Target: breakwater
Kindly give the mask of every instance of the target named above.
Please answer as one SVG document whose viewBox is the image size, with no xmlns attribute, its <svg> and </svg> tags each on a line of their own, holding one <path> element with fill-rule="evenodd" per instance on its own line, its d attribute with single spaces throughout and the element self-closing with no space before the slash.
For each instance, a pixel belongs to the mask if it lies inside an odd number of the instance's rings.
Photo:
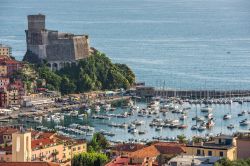
<svg viewBox="0 0 250 166">
<path fill-rule="evenodd" d="M 162 90 L 156 89 L 153 87 L 138 87 L 137 86 L 136 91 L 137 96 L 142 97 L 154 97 L 158 96 L 167 97 L 172 97 L 187 98 L 192 99 L 211 98 L 229 98 L 242 97 L 246 97 L 250 96 L 250 90 L 171 90 Z"/>
</svg>

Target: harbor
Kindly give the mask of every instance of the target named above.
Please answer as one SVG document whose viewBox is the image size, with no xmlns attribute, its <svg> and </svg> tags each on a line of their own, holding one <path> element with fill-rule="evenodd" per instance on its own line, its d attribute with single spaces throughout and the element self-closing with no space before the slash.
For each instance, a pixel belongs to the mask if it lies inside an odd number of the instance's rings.
<svg viewBox="0 0 250 166">
<path fill-rule="evenodd" d="M 178 135 L 184 135 L 190 139 L 194 136 L 199 136 L 204 137 L 213 136 L 219 134 L 232 134 L 241 130 L 249 130 L 250 126 L 250 107 L 249 98 L 231 98 L 187 99 L 159 97 L 143 100 L 133 97 L 126 97 L 126 105 L 115 106 L 105 102 L 100 102 L 89 104 L 77 102 L 71 102 L 71 106 L 64 107 L 67 103 L 60 103 L 61 107 L 56 109 L 52 109 L 44 111 L 42 108 L 32 109 L 28 111 L 16 114 L 17 117 L 2 118 L 0 123 L 3 127 L 6 123 L 9 125 L 22 125 L 28 128 L 33 128 L 42 131 L 57 131 L 59 134 L 76 139 L 90 139 L 95 132 L 100 132 L 108 138 L 108 140 L 115 142 L 148 142 L 153 140 L 170 141 L 176 141 Z"/>
</svg>

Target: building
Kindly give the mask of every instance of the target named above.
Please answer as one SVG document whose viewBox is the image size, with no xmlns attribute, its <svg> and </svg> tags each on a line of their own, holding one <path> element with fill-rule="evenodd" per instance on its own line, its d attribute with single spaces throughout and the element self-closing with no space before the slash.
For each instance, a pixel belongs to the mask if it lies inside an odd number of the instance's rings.
<svg viewBox="0 0 250 166">
<path fill-rule="evenodd" d="M 119 156 L 112 160 L 109 164 L 108 162 L 107 166 L 116 166 L 124 164 L 125 165 L 135 165 L 133 166 L 142 165 L 162 165 L 163 163 L 167 163 L 167 161 L 171 158 L 176 156 L 177 155 L 184 154 L 185 152 L 184 148 L 182 144 L 175 143 L 155 142 L 157 143 L 153 143 L 149 146 L 138 144 L 119 144 L 114 147 L 111 152 L 113 156 Z"/>
<path fill-rule="evenodd" d="M 4 56 L 0 56 L 0 66 L 6 66 L 7 70 L 7 74 L 5 76 L 9 77 L 13 75 L 16 71 L 19 71 L 22 67 L 22 63 L 13 59 L 10 57 Z M 4 72 L 6 71 L 2 71 L 3 74 L 5 74 Z"/>
<path fill-rule="evenodd" d="M 248 131 L 239 131 L 237 134 L 236 145 L 237 143 L 237 159 L 246 159 L 250 157 L 250 131 L 246 130 Z"/>
<path fill-rule="evenodd" d="M 29 132 L 24 132 L 20 131 L 12 134 L 12 162 L 27 162 L 31 161 L 31 155 L 32 151 L 31 150 L 31 133 Z"/>
<path fill-rule="evenodd" d="M 6 88 L 0 88 L 0 108 L 6 108 L 7 107 L 9 103 L 8 96 L 8 92 Z"/>
<path fill-rule="evenodd" d="M 111 150 L 111 155 L 114 156 L 127 156 L 131 153 L 141 149 L 145 147 L 147 147 L 143 144 L 129 143 L 124 143 L 122 144 L 118 144 L 114 146 Z"/>
<path fill-rule="evenodd" d="M 0 163 L 1 166 L 60 166 L 60 164 L 48 162 L 4 162 Z"/>
<path fill-rule="evenodd" d="M 151 97 L 155 96 L 155 88 L 154 87 L 142 86 L 137 86 L 136 89 L 136 95 L 140 97 Z"/>
<path fill-rule="evenodd" d="M 237 154 L 236 141 L 235 137 L 231 136 L 223 135 L 219 135 L 215 137 L 208 141 L 203 142 L 203 141 L 194 142 L 194 141 L 186 145 L 185 149 L 187 155 L 202 156 L 206 156 L 223 157 L 227 158 L 230 160 L 236 160 L 237 158 Z"/>
<path fill-rule="evenodd" d="M 48 62 L 49 67 L 53 70 L 57 70 L 67 65 L 76 64 L 78 60 L 83 59 L 89 56 L 90 52 L 89 39 L 87 35 L 76 35 L 69 33 L 63 33 L 53 30 L 47 30 L 45 26 L 45 15 L 40 14 L 36 15 L 28 15 L 28 30 L 25 31 L 26 35 L 27 51 L 25 55 L 24 60 L 33 63 L 39 63 L 45 60 Z"/>
<path fill-rule="evenodd" d="M 7 77 L 0 77 L 0 88 L 7 88 L 9 86 L 10 82 L 9 78 Z"/>
<path fill-rule="evenodd" d="M 165 165 L 168 166 L 214 166 L 215 162 L 219 160 L 220 159 L 219 157 L 207 156 L 198 156 L 182 155 L 178 155 L 170 160 L 167 164 L 163 164 L 163 166 Z"/>
<path fill-rule="evenodd" d="M 12 134 L 18 132 L 18 129 L 11 127 L 1 127 L 0 130 L 0 144 L 11 143 L 12 141 Z"/>
<path fill-rule="evenodd" d="M 10 47 L 6 45 L 0 44 L 0 56 L 12 56 L 12 51 L 11 47 Z"/>
<path fill-rule="evenodd" d="M 7 75 L 7 66 L 2 64 L 0 64 L 0 77 L 6 77 Z"/>
<path fill-rule="evenodd" d="M 57 135 L 57 133 L 51 132 L 40 132 L 36 131 L 22 132 L 19 130 L 12 128 L 2 127 L 4 128 L 0 128 L 0 138 L 5 139 L 5 142 L 3 139 L 2 142 L 8 143 L 4 146 L 0 146 L 0 158 L 2 162 L 8 162 L 12 161 L 17 162 L 25 162 L 29 161 L 36 162 L 40 161 L 60 163 L 60 165 L 70 165 L 71 159 L 76 155 L 83 152 L 87 152 L 87 145 L 85 141 L 77 140 L 72 139 L 67 137 Z"/>
</svg>

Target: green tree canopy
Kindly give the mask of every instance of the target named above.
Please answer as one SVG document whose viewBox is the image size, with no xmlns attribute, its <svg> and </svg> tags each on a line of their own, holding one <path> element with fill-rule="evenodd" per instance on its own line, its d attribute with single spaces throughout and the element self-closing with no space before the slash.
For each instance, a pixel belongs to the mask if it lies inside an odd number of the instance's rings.
<svg viewBox="0 0 250 166">
<path fill-rule="evenodd" d="M 101 166 L 105 164 L 108 160 L 107 156 L 106 155 L 101 153 L 92 152 L 90 153 L 82 153 L 74 156 L 72 160 L 72 166 Z"/>
<path fill-rule="evenodd" d="M 95 151 L 96 152 L 101 152 L 103 150 L 108 148 L 109 144 L 109 143 L 104 135 L 100 133 L 95 133 L 92 138 L 92 139 L 88 144 L 88 151 L 91 152 Z"/>
</svg>

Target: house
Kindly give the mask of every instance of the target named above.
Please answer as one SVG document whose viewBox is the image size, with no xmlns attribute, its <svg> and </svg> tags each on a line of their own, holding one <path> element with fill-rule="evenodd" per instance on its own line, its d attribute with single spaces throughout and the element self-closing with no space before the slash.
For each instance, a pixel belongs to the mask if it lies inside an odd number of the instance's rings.
<svg viewBox="0 0 250 166">
<path fill-rule="evenodd" d="M 218 161 L 220 158 L 221 157 L 205 156 L 198 156 L 184 155 L 180 155 L 178 156 L 177 156 L 168 161 L 168 163 L 167 164 L 163 164 L 163 166 L 165 165 L 166 166 L 213 166 L 217 160 Z"/>
<path fill-rule="evenodd" d="M 29 161 L 36 162 L 40 161 L 53 162 L 60 163 L 60 165 L 66 165 L 70 164 L 71 159 L 77 154 L 87 151 L 87 146 L 85 141 L 80 140 L 76 140 L 66 137 L 58 135 L 54 132 L 23 131 L 6 128 L 2 127 L 2 136 L 0 138 L 5 139 L 5 142 L 9 142 L 4 147 L 0 147 L 0 157 L 1 161 L 10 162 L 10 161 L 15 162 L 31 162 Z M 10 137 L 10 133 L 13 135 Z"/>
<path fill-rule="evenodd" d="M 237 135 L 236 133 L 237 139 L 236 138 L 237 151 L 237 159 L 246 159 L 250 157 L 250 131 L 248 130 L 244 131 L 238 131 Z"/>
<path fill-rule="evenodd" d="M 0 163 L 1 166 L 60 166 L 60 164 L 48 162 L 4 162 Z"/>
<path fill-rule="evenodd" d="M 236 141 L 235 137 L 226 135 L 219 135 L 215 137 L 214 137 L 209 140 L 204 142 L 202 141 L 197 142 L 193 141 L 186 145 L 185 149 L 187 155 L 202 156 L 208 156 L 221 157 L 225 157 L 229 159 L 230 160 L 236 160 L 237 158 L 237 154 Z"/>
<path fill-rule="evenodd" d="M 111 150 L 111 155 L 114 156 L 126 156 L 133 152 L 134 152 L 143 148 L 146 147 L 144 144 L 134 143 L 121 143 L 123 144 L 118 144 L 114 146 Z"/>
<path fill-rule="evenodd" d="M 166 163 L 169 159 L 178 155 L 186 153 L 185 152 L 184 145 L 176 143 L 156 142 L 155 142 L 148 146 L 140 144 L 119 144 L 113 147 L 111 152 L 112 152 L 113 156 L 114 154 L 118 156 L 113 160 L 109 163 L 106 165 L 110 166 L 121 165 L 123 164 L 128 165 L 136 165 L 134 166 L 141 165 L 161 165 L 162 163 Z"/>
</svg>

